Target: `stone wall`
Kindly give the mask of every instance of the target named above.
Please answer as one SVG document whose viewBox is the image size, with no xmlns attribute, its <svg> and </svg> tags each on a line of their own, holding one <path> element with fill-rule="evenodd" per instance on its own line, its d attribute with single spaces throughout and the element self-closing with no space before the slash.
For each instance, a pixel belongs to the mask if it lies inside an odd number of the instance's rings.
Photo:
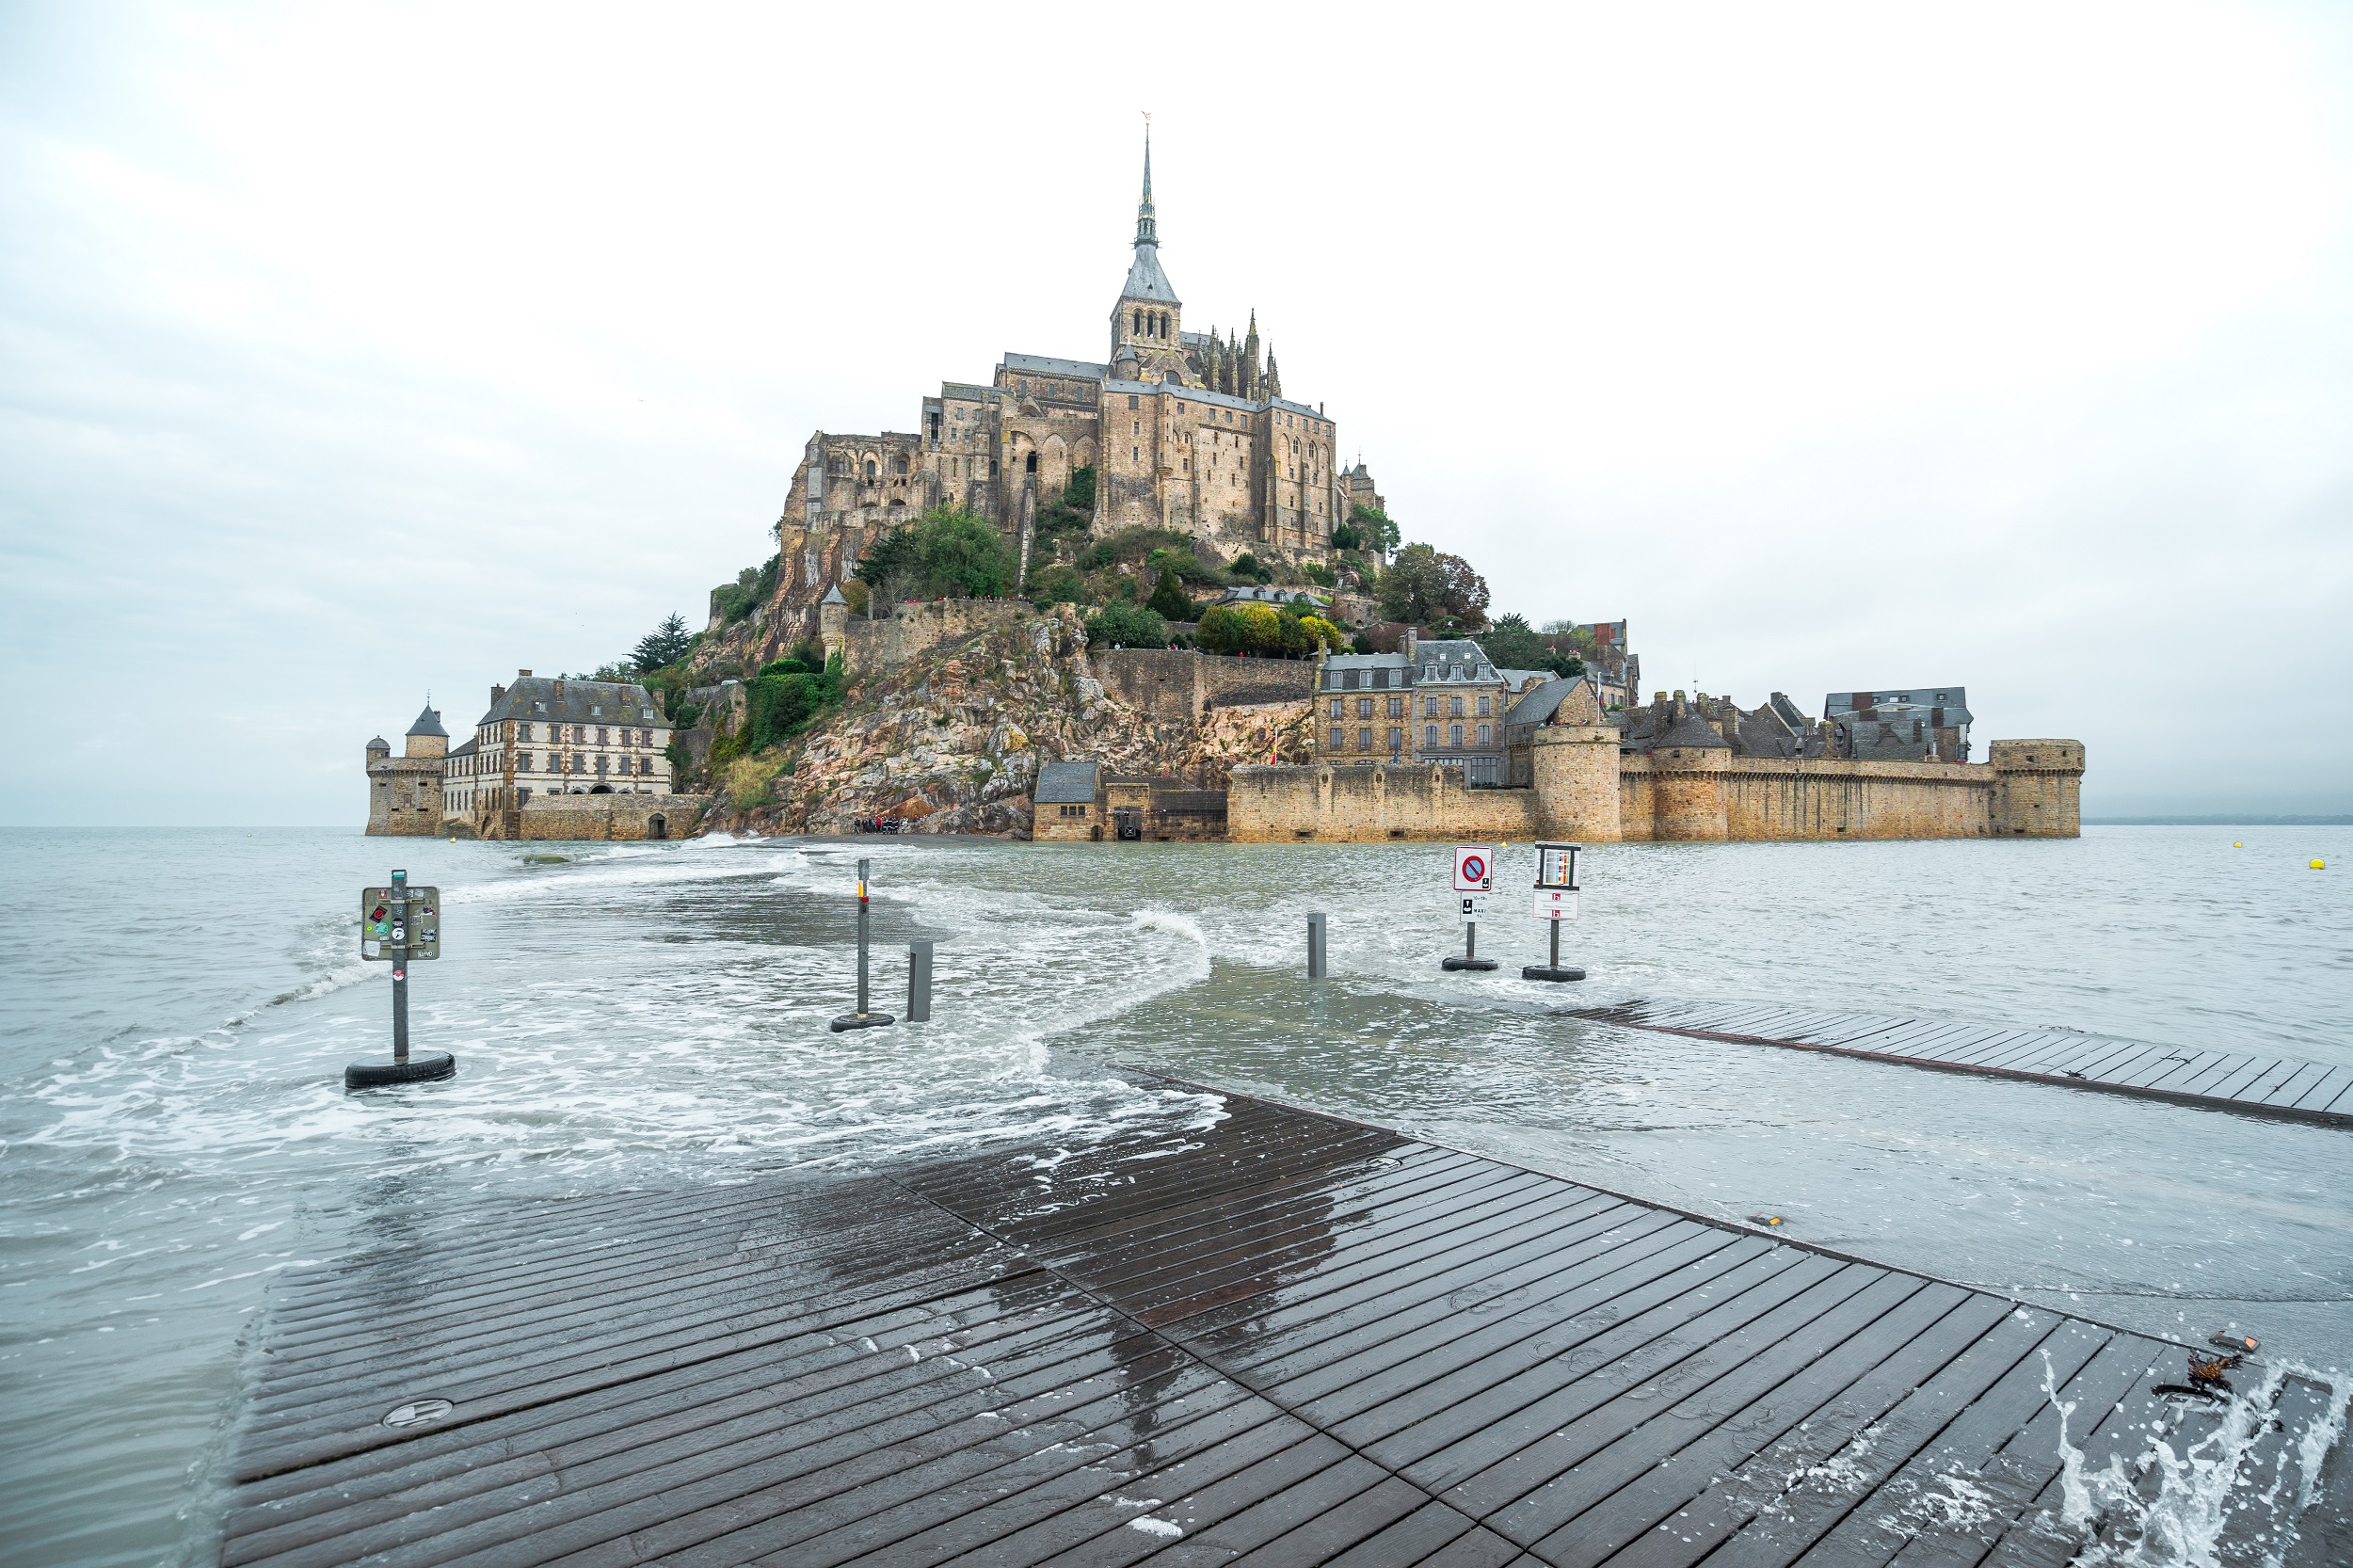
<svg viewBox="0 0 2353 1568">
<path fill-rule="evenodd" d="M 2077 836 L 2083 747 L 2068 741 L 1995 742 L 1994 761 L 1983 764 L 1734 758 L 1722 751 L 1615 757 L 1615 814 L 1605 797 L 1615 733 L 1599 727 L 1541 732 L 1534 789 L 1468 789 L 1458 771 L 1426 766 L 1236 767 L 1230 778 L 1228 836 L 1237 840 L 1561 839 L 1707 841 L 1881 840 Z"/>
<path fill-rule="evenodd" d="M 679 839 L 688 836 L 698 823 L 711 799 L 702 795 L 569 794 L 531 797 L 520 808 L 520 837 L 525 840 L 640 840 L 657 838 Z"/>
<path fill-rule="evenodd" d="M 1314 695 L 1315 663 L 1302 660 L 1253 659 L 1209 655 L 1188 649 L 1088 649 L 1089 671 L 1119 702 L 1149 713 L 1156 723 L 1193 726 L 1213 708 L 1309 702 Z"/>
<path fill-rule="evenodd" d="M 1433 840 L 1528 840 L 1540 836 L 1540 808 L 1533 789 L 1470 789 L 1461 771 L 1428 764 L 1373 764 L 1302 767 L 1252 764 L 1233 768 L 1227 792 L 1227 838 L 1237 841 Z"/>
<path fill-rule="evenodd" d="M 847 616 L 844 628 L 844 664 L 847 674 L 857 675 L 896 667 L 923 651 L 983 631 L 1005 625 L 1037 614 L 1027 602 L 998 600 L 955 600 L 911 602 L 897 605 L 889 616 L 872 620 L 858 616 Z"/>
</svg>

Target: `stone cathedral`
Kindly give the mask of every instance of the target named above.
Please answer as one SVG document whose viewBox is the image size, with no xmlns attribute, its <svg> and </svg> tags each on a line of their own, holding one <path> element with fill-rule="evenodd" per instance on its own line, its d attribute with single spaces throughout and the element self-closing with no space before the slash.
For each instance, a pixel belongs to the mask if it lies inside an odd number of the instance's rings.
<svg viewBox="0 0 2353 1568">
<path fill-rule="evenodd" d="M 1326 559 L 1332 532 L 1356 500 L 1379 504 L 1365 468 L 1340 469 L 1336 427 L 1321 407 L 1286 399 L 1272 344 L 1262 346 L 1254 311 L 1243 333 L 1187 330 L 1181 302 L 1160 260 L 1147 138 L 1130 268 L 1110 316 L 1105 362 L 1007 352 L 987 385 L 949 381 L 923 401 L 919 433 L 812 434 L 776 529 L 790 594 L 806 594 L 845 575 L 866 544 L 936 504 L 952 504 L 995 520 L 1016 546 L 1025 574 L 1034 509 L 1062 491 L 1075 468 L 1095 468 L 1096 532 L 1142 524 L 1188 532 L 1228 558 L 1246 551 L 1269 559 Z"/>
</svg>

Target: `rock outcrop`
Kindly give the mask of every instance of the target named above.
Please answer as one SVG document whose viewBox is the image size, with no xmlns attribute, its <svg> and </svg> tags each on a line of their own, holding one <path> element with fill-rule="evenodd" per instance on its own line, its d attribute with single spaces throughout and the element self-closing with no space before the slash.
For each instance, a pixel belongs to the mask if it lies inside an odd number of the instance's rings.
<svg viewBox="0 0 2353 1568">
<path fill-rule="evenodd" d="M 901 816 L 921 832 L 1026 836 L 1032 822 L 1031 793 L 1043 761 L 1075 758 L 1100 761 L 1108 774 L 1179 777 L 1198 788 L 1222 789 L 1236 763 L 1306 760 L 1312 714 L 1306 701 L 1216 708 L 1189 725 L 1168 722 L 1112 696 L 1088 671 L 1085 632 L 1074 614 L 1022 613 L 999 625 L 923 651 L 904 664 L 854 679 L 839 713 L 780 750 L 731 765 L 704 829 L 772 833 L 847 831 L 856 820 Z"/>
</svg>

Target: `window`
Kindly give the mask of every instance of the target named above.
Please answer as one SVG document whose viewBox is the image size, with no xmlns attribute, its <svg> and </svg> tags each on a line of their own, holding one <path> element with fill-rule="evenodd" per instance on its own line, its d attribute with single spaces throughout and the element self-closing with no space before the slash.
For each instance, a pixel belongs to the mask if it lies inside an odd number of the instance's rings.
<svg viewBox="0 0 2353 1568">
<path fill-rule="evenodd" d="M 1330 702 L 1329 717 L 1337 719 L 1344 716 L 1344 699 L 1335 697 Z"/>
<path fill-rule="evenodd" d="M 1131 410 L 1140 408 L 1139 395 L 1130 393 L 1128 397 L 1128 406 Z"/>
<path fill-rule="evenodd" d="M 1477 744 L 1481 746 L 1487 746 L 1492 743 L 1491 725 L 1481 724 L 1477 727 Z"/>
<path fill-rule="evenodd" d="M 1449 702 L 1449 715 L 1458 717 L 1463 715 L 1465 712 L 1465 697 L 1459 694 L 1450 696 Z"/>
<path fill-rule="evenodd" d="M 1390 726 L 1387 734 L 1389 749 L 1395 754 L 1402 748 L 1403 730 L 1400 726 Z"/>
<path fill-rule="evenodd" d="M 1425 746 L 1433 748 L 1437 747 L 1439 735 L 1438 728 L 1434 723 L 1425 726 Z"/>
<path fill-rule="evenodd" d="M 1372 744 L 1372 729 L 1369 727 L 1363 727 L 1358 729 L 1358 750 L 1363 751 L 1370 751 Z"/>
<path fill-rule="evenodd" d="M 1337 751 L 1344 748 L 1345 739 L 1345 732 L 1342 728 L 1336 726 L 1331 728 L 1330 745 L 1333 750 Z"/>
<path fill-rule="evenodd" d="M 1481 695 L 1477 698 L 1476 707 L 1477 715 L 1483 717 L 1489 716 L 1491 712 L 1491 699 L 1489 696 Z"/>
<path fill-rule="evenodd" d="M 1404 709 L 1404 699 L 1397 696 L 1392 696 L 1387 699 L 1387 716 L 1393 719 L 1402 717 Z"/>
<path fill-rule="evenodd" d="M 608 731 L 607 727 L 600 726 L 597 728 L 597 744 L 600 745 L 608 744 Z"/>
<path fill-rule="evenodd" d="M 1372 715 L 1373 708 L 1373 700 L 1369 697 L 1360 697 L 1357 702 L 1357 713 L 1360 718 L 1368 718 Z"/>
<path fill-rule="evenodd" d="M 1426 696 L 1424 700 L 1424 717 L 1436 717 L 1440 711 L 1439 699 L 1435 696 Z M 1434 744 L 1434 731 L 1432 742 Z"/>
<path fill-rule="evenodd" d="M 1461 748 L 1464 744 L 1464 726 L 1459 723 L 1449 726 L 1449 744 L 1454 748 Z"/>
</svg>

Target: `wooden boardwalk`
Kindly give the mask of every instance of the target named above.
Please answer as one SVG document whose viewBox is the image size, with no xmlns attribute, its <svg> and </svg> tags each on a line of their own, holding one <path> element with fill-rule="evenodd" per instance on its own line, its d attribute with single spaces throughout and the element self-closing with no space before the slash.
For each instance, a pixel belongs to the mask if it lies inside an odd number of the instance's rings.
<svg viewBox="0 0 2353 1568">
<path fill-rule="evenodd" d="M 221 1552 L 224 1564 L 1122 1564 L 1569 1565 L 2063 1563 L 2082 1541 L 2061 1519 L 2061 1419 L 2094 1468 L 2168 1431 L 2177 1448 L 2222 1419 L 2217 1408 L 2153 1393 L 2185 1372 L 2183 1348 L 1358 1125 L 1227 1095 L 1223 1120 L 1071 1152 L 1032 1146 L 880 1175 L 499 1205 L 449 1212 L 393 1243 L 281 1279 L 264 1327 Z M 2319 1413 L 2323 1392 L 2291 1380 L 2276 1387 L 2283 1434 L 2254 1418 L 2242 1535 L 2282 1527 L 2253 1493 L 2297 1488 L 2293 1436 Z M 2344 1519 L 2334 1495 L 2303 1519 Z"/>
<path fill-rule="evenodd" d="M 1666 1033 L 1819 1051 L 1911 1065 L 2145 1096 L 2206 1108 L 2353 1128 L 2353 1068 L 2263 1055 L 2169 1047 L 2077 1032 L 1902 1018 L 1757 1003 L 1636 1002 L 1568 1011 L 1567 1015 Z"/>
</svg>

